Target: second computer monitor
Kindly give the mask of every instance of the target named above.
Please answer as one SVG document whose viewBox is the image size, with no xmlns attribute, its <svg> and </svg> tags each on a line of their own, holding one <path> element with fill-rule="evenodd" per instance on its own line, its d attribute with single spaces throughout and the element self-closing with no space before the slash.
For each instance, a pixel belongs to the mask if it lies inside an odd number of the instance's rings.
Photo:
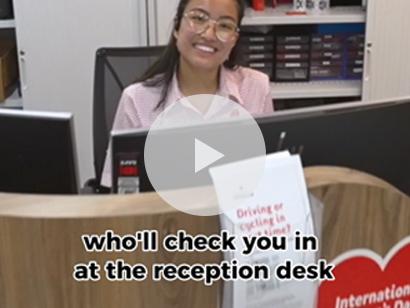
<svg viewBox="0 0 410 308">
<path fill-rule="evenodd" d="M 325 108 L 311 108 L 301 111 L 278 112 L 271 116 L 256 119 L 264 137 L 267 153 L 271 153 L 280 150 L 288 150 L 294 153 L 300 152 L 304 167 L 309 166 L 325 165 L 347 167 L 370 173 L 383 179 L 410 195 L 410 122 L 408 118 L 410 111 L 410 98 L 370 103 L 359 102 L 332 106 Z M 146 129 L 132 132 L 114 132 L 112 140 L 114 161 L 113 172 L 113 188 L 115 193 L 119 190 L 117 184 L 119 173 L 119 152 L 127 160 L 127 155 L 132 155 L 130 161 L 138 162 L 139 184 L 141 191 L 152 191 L 152 186 L 148 178 L 144 165 L 144 146 L 147 133 Z M 201 128 L 206 129 L 218 130 L 219 124 Z M 186 128 L 173 130 L 179 134 Z M 220 129 L 226 129 L 226 124 L 221 124 Z M 172 135 L 173 131 L 164 132 Z M 239 125 L 234 122 L 230 125 Z"/>
</svg>

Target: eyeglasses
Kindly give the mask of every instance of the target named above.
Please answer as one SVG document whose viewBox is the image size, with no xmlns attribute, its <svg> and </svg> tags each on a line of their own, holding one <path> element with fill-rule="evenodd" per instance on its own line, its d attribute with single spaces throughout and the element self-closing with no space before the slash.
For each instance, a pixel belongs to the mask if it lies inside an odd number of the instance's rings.
<svg viewBox="0 0 410 308">
<path fill-rule="evenodd" d="M 184 14 L 184 16 L 187 20 L 192 30 L 197 34 L 202 34 L 210 27 L 211 23 L 215 23 L 215 34 L 218 40 L 222 42 L 227 42 L 231 40 L 236 36 L 239 31 L 239 29 L 234 21 L 229 18 L 222 17 L 217 20 L 211 19 L 209 15 L 205 12 L 201 10 L 192 10 Z"/>
</svg>

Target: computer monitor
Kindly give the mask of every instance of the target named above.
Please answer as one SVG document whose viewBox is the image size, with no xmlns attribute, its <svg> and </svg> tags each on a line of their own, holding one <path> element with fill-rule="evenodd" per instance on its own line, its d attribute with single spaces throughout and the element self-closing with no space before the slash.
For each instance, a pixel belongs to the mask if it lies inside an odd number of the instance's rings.
<svg viewBox="0 0 410 308">
<path fill-rule="evenodd" d="M 0 192 L 38 193 L 47 194 L 75 194 L 79 192 L 77 163 L 74 137 L 73 116 L 69 113 L 39 112 L 12 110 L 0 110 Z"/>
<path fill-rule="evenodd" d="M 410 195 L 410 98 L 369 103 L 356 102 L 294 110 L 277 112 L 273 115 L 256 119 L 264 137 L 267 153 L 277 152 L 279 145 L 281 150 L 287 149 L 291 152 L 301 152 L 302 161 L 304 166 L 326 165 L 347 167 L 370 173 L 383 179 Z M 151 191 L 152 187 L 147 176 L 144 166 L 144 145 L 148 130 L 136 130 L 125 132 L 113 132 L 112 137 L 113 177 L 113 191 L 118 192 L 119 163 L 126 161 L 138 163 L 140 191 Z M 226 124 L 216 124 L 200 128 L 213 130 L 226 129 L 226 125 L 239 125 L 234 123 Z M 167 134 L 173 134 L 182 133 L 185 128 L 168 130 Z M 285 137 L 281 142 L 281 136 Z"/>
</svg>

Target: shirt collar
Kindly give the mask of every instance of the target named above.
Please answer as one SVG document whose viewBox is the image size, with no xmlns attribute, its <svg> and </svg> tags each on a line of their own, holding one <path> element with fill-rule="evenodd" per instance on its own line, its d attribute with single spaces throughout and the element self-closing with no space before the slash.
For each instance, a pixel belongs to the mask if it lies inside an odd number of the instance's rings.
<svg viewBox="0 0 410 308">
<path fill-rule="evenodd" d="M 169 86 L 165 107 L 166 107 L 178 101 L 183 98 L 183 96 L 179 88 L 179 85 L 177 77 L 176 70 L 173 75 L 171 83 Z"/>
</svg>

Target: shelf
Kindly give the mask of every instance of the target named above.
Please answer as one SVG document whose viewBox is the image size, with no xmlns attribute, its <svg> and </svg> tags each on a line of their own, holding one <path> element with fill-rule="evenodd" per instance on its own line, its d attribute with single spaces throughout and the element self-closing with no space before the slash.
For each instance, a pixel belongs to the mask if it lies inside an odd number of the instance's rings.
<svg viewBox="0 0 410 308">
<path fill-rule="evenodd" d="M 23 108 L 23 101 L 21 97 L 19 97 L 17 89 L 12 93 L 12 95 L 7 98 L 4 102 L 0 102 L 0 108 L 21 109 Z"/>
<path fill-rule="evenodd" d="M 15 23 L 14 19 L 7 19 L 1 20 L 0 18 L 0 29 L 15 28 Z"/>
<path fill-rule="evenodd" d="M 364 9 L 360 6 L 333 7 L 321 13 L 308 13 L 305 15 L 287 15 L 286 12 L 292 11 L 292 6 L 288 5 L 281 5 L 276 8 L 267 8 L 263 11 L 256 11 L 251 8 L 247 8 L 241 25 L 284 25 L 307 24 L 343 23 L 364 23 L 366 18 Z"/>
<path fill-rule="evenodd" d="M 334 80 L 330 81 L 322 81 L 300 82 L 271 83 L 273 99 L 293 99 L 308 98 L 331 97 L 361 96 L 362 89 L 362 83 L 358 80 Z"/>
</svg>

